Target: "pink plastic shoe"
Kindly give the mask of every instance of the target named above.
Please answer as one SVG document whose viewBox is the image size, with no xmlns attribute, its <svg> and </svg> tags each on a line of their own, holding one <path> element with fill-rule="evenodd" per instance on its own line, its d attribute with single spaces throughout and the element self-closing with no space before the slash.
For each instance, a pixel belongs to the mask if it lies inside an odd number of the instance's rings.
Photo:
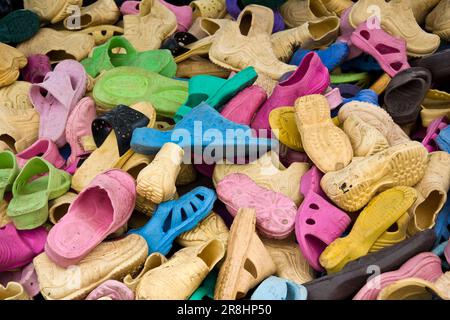
<svg viewBox="0 0 450 320">
<path fill-rule="evenodd" d="M 139 13 L 140 1 L 125 1 L 120 7 L 120 11 L 122 15 L 138 15 Z"/>
<path fill-rule="evenodd" d="M 65 216 L 50 230 L 45 248 L 48 257 L 61 267 L 77 264 L 82 259 L 109 235 L 121 228 L 129 219 L 135 206 L 136 192 L 135 181 L 129 174 L 117 169 L 112 169 L 96 176 L 93 180 L 78 196 L 70 206 Z"/>
<path fill-rule="evenodd" d="M 40 114 L 39 138 L 48 138 L 55 142 L 58 147 L 62 147 L 66 144 L 65 129 L 69 115 L 78 102 L 84 95 L 86 91 L 87 81 L 87 76 L 84 67 L 78 62 L 74 60 L 64 60 L 57 65 L 53 72 L 48 72 L 42 83 L 32 85 L 29 93 L 30 99 L 35 108 Z"/>
<path fill-rule="evenodd" d="M 21 284 L 24 288 L 27 293 L 31 298 L 39 294 L 40 290 L 38 279 L 32 262 L 20 270 L 5 272 L 0 273 L 0 284 L 6 287 L 9 282 L 16 282 Z"/>
<path fill-rule="evenodd" d="M 28 82 L 33 83 L 42 83 L 45 77 L 48 72 L 52 71 L 49 57 L 45 55 L 37 54 L 27 57 L 28 62 L 26 67 L 21 71 L 23 79 Z"/>
<path fill-rule="evenodd" d="M 44 247 L 47 236 L 47 232 L 45 228 L 41 227 L 31 230 L 16 230 L 13 223 L 9 223 L 0 229 L 0 272 L 12 270 L 26 265 L 32 262 L 33 258 L 44 251 Z"/>
<path fill-rule="evenodd" d="M 418 278 L 432 282 L 436 281 L 443 273 L 441 267 L 441 261 L 439 257 L 430 252 L 423 252 L 406 261 L 398 270 L 383 273 L 369 280 L 360 290 L 352 300 L 376 300 L 380 291 L 392 283 L 405 278 Z"/>
<path fill-rule="evenodd" d="M 128 288 L 125 284 L 116 280 L 107 280 L 95 289 L 87 296 L 85 300 L 97 300 L 101 298 L 108 298 L 112 300 L 134 300 L 134 292 Z"/>
<path fill-rule="evenodd" d="M 448 126 L 448 122 L 445 117 L 439 117 L 432 121 L 427 128 L 426 133 L 426 135 L 422 141 L 422 145 L 424 145 L 429 152 L 437 151 L 439 149 L 438 148 L 435 142 L 436 137 L 439 135 L 440 131 L 444 129 Z"/>
<path fill-rule="evenodd" d="M 246 125 L 250 125 L 252 119 L 255 113 L 262 104 L 266 101 L 267 97 L 266 91 L 257 85 L 253 85 L 248 87 L 241 91 L 225 105 L 221 112 L 221 115 L 230 120 L 237 123 Z"/>
<path fill-rule="evenodd" d="M 71 154 L 67 161 L 67 166 L 66 171 L 71 174 L 75 173 L 78 164 L 80 160 L 87 157 L 95 148 L 95 143 L 93 139 L 91 127 L 92 123 L 96 117 L 96 110 L 94 101 L 91 97 L 82 98 L 75 107 L 67 120 L 66 133 L 66 139 L 70 146 L 71 150 Z"/>
<path fill-rule="evenodd" d="M 336 108 L 340 105 L 341 105 L 343 101 L 339 88 L 334 88 L 329 91 L 324 95 L 327 99 L 328 103 L 330 107 L 330 110 L 332 110 Z"/>
<path fill-rule="evenodd" d="M 165 0 L 159 0 L 161 4 L 162 4 L 171 11 L 175 14 L 177 21 L 177 31 L 182 32 L 187 32 L 191 26 L 193 22 L 193 12 L 191 7 L 186 5 L 184 6 L 179 6 L 173 5 L 164 1 Z"/>
<path fill-rule="evenodd" d="M 380 66 L 390 77 L 394 77 L 400 71 L 410 68 L 410 66 L 407 60 L 406 47 L 406 43 L 404 39 L 395 37 L 389 34 L 380 28 L 369 28 L 367 22 L 363 22 L 353 33 L 351 37 L 352 44 L 353 44 L 376 59 Z"/>
<path fill-rule="evenodd" d="M 304 57 L 299 66 L 289 78 L 279 83 L 275 88 L 272 94 L 257 113 L 251 125 L 252 128 L 256 130 L 264 129 L 270 131 L 269 116 L 270 113 L 273 109 L 284 106 L 293 106 L 297 98 L 307 95 L 314 94 L 321 94 L 327 89 L 330 83 L 330 79 L 328 69 L 324 66 L 319 57 L 315 52 L 310 52 Z"/>
<path fill-rule="evenodd" d="M 314 269 L 318 271 L 324 271 L 319 262 L 320 255 L 331 242 L 340 237 L 349 225 L 351 220 L 347 214 L 334 206 L 324 199 L 324 194 L 320 186 L 320 181 L 322 174 L 314 165 L 301 179 L 301 192 L 305 197 L 299 208 L 295 221 L 295 230 L 297 241 L 305 258 Z"/>
<path fill-rule="evenodd" d="M 54 165 L 56 168 L 61 169 L 65 164 L 65 160 L 60 154 L 58 148 L 54 142 L 49 139 L 41 138 L 29 147 L 16 155 L 16 157 L 19 167 L 23 167 L 30 158 L 36 157 L 40 157 Z"/>
<path fill-rule="evenodd" d="M 237 173 L 228 175 L 217 184 L 216 190 L 218 197 L 226 206 L 231 215 L 235 216 L 240 208 L 254 208 L 256 211 L 256 224 L 260 232 L 269 238 L 280 239 L 286 238 L 293 231 L 296 212 L 296 205 L 291 199 L 280 193 L 275 192 L 259 186 L 251 179 L 247 175 Z"/>
<path fill-rule="evenodd" d="M 346 60 L 350 60 L 355 58 L 361 55 L 363 52 L 362 50 L 352 44 L 351 37 L 351 36 L 355 29 L 352 27 L 349 21 L 349 16 L 351 9 L 352 11 L 352 6 L 348 8 L 347 8 L 343 13 L 340 20 L 340 33 L 341 35 L 337 38 L 336 42 L 337 41 L 343 42 L 347 44 L 349 48 L 349 53 L 346 59 Z"/>
</svg>

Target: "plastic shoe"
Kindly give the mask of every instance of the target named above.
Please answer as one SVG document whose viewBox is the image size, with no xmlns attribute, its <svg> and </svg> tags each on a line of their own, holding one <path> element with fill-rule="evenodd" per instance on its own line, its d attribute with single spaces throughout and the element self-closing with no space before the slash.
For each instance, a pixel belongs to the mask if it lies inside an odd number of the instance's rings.
<svg viewBox="0 0 450 320">
<path fill-rule="evenodd" d="M 82 33 L 87 34 L 94 38 L 95 44 L 97 46 L 101 45 L 108 41 L 108 40 L 114 36 L 122 36 L 124 33 L 124 28 L 113 25 L 101 25 L 99 26 L 95 26 L 80 30 L 79 32 Z"/>
<path fill-rule="evenodd" d="M 16 154 L 16 157 L 19 167 L 23 167 L 30 158 L 39 157 L 49 162 L 58 169 L 62 169 L 65 165 L 65 160 L 60 154 L 58 149 L 56 145 L 53 141 L 49 139 L 44 138 L 38 140 L 32 145 L 26 149 Z"/>
<path fill-rule="evenodd" d="M 409 142 L 410 138 L 406 134 L 392 119 L 390 115 L 384 110 L 378 106 L 366 102 L 356 101 L 351 101 L 340 108 L 338 116 L 341 124 L 351 115 L 356 115 L 368 124 L 374 127 L 385 136 L 391 146 L 401 143 Z"/>
<path fill-rule="evenodd" d="M 0 284 L 0 300 L 32 300 L 29 296 L 25 290 L 22 285 L 16 282 L 9 282 L 6 287 Z"/>
<path fill-rule="evenodd" d="M 415 187 L 418 194 L 418 199 L 411 208 L 409 212 L 412 218 L 408 230 L 409 234 L 414 234 L 420 231 L 434 227 L 438 213 L 440 212 L 447 200 L 447 193 L 450 187 L 450 154 L 446 152 L 438 151 L 436 152 L 430 153 L 428 165 L 423 178 Z"/>
<path fill-rule="evenodd" d="M 123 278 L 123 283 L 130 289 L 135 292 L 138 284 L 142 278 L 147 272 L 160 266 L 167 262 L 167 259 L 161 254 L 157 252 L 154 252 L 147 257 L 139 273 L 135 277 L 131 274 L 126 275 L 124 279 Z"/>
<path fill-rule="evenodd" d="M 415 67 L 422 67 L 427 69 L 431 72 L 432 76 L 433 82 L 437 84 L 441 84 L 445 83 L 448 77 L 450 64 L 449 65 L 448 59 L 450 56 L 450 49 L 444 49 L 433 54 L 417 59 L 411 61 L 411 65 Z"/>
<path fill-rule="evenodd" d="M 71 179 L 70 175 L 64 171 L 57 169 L 50 163 L 40 158 L 35 157 L 29 160 L 25 165 L 15 181 L 12 188 L 13 198 L 9 204 L 7 211 L 8 215 L 14 223 L 17 229 L 22 230 L 29 230 L 40 226 L 45 223 L 48 217 L 48 201 L 56 198 L 62 195 L 68 191 L 70 187 Z M 31 178 L 36 178 L 31 182 Z M 44 173 L 49 175 L 42 176 Z"/>
<path fill-rule="evenodd" d="M 219 114 L 216 110 L 204 103 L 202 103 L 188 114 L 180 121 L 175 126 L 172 130 L 165 131 L 161 131 L 154 129 L 136 129 L 133 133 L 133 137 L 131 143 L 132 149 L 139 153 L 149 155 L 156 154 L 166 142 L 172 142 L 178 144 L 187 153 L 191 154 L 194 152 L 202 151 L 206 148 L 220 150 L 222 150 L 220 160 L 228 157 L 227 149 L 232 147 L 236 149 L 232 156 L 241 157 L 249 154 L 250 150 L 259 150 L 259 154 L 263 154 L 271 148 L 275 148 L 278 143 L 274 140 L 260 138 L 260 139 L 252 137 L 250 128 L 244 125 L 240 125 L 226 119 Z M 218 136 L 213 142 L 208 138 L 203 137 L 199 132 L 205 132 L 213 128 Z M 239 134 L 228 139 L 225 133 L 228 130 L 239 130 L 244 134 Z M 216 161 L 220 157 L 211 155 L 205 155 L 210 164 Z M 183 136 L 178 135 L 182 133 Z"/>
<path fill-rule="evenodd" d="M 67 213 L 70 206 L 77 196 L 77 194 L 72 192 L 68 192 L 62 196 L 50 201 L 49 204 L 49 219 L 51 223 L 55 224 Z"/>
<path fill-rule="evenodd" d="M 344 72 L 356 71 L 365 72 L 378 72 L 382 70 L 378 62 L 370 55 L 366 54 L 363 54 L 355 58 L 345 61 L 341 66 L 341 70 Z"/>
<path fill-rule="evenodd" d="M 330 109 L 327 101 L 325 97 L 317 94 L 302 97 L 297 99 L 295 103 L 297 126 L 301 136 L 303 148 L 315 165 L 323 172 L 339 170 L 348 165 L 352 159 L 353 155 L 352 147 L 349 139 L 341 129 L 335 126 L 330 117 Z"/>
<path fill-rule="evenodd" d="M 374 127 L 364 121 L 356 115 L 351 115 L 343 122 L 343 130 L 349 138 L 353 149 L 354 157 L 367 157 L 382 151 L 390 147 L 389 143 L 383 134 Z"/>
<path fill-rule="evenodd" d="M 406 213 L 402 216 L 393 224 L 377 239 L 370 249 L 368 253 L 376 252 L 382 249 L 404 241 L 407 237 L 407 232 L 408 224 L 410 221 L 410 217 L 408 213 Z"/>
<path fill-rule="evenodd" d="M 22 76 L 25 81 L 32 83 L 42 83 L 45 77 L 48 72 L 52 71 L 51 65 L 48 56 L 44 55 L 32 55 L 27 57 L 28 63 L 26 67 L 22 71 Z"/>
<path fill-rule="evenodd" d="M 273 92 L 264 105 L 260 108 L 252 122 L 251 127 L 256 130 L 270 129 L 269 120 L 270 112 L 277 107 L 286 106 L 293 106 L 297 98 L 307 95 L 314 94 L 319 94 L 325 91 L 328 87 L 330 83 L 329 75 L 327 70 L 320 60 L 319 56 L 315 53 L 309 53 L 304 58 L 294 73 L 287 79 L 278 83 Z M 313 86 L 310 84 L 314 82 Z"/>
<path fill-rule="evenodd" d="M 100 25 L 114 25 L 118 20 L 120 16 L 120 12 L 114 0 L 99 0 L 90 5 L 81 8 L 79 16 L 73 15 L 68 17 L 64 19 L 64 25 L 67 29 L 72 30 L 77 30 Z"/>
<path fill-rule="evenodd" d="M 374 105 L 378 105 L 379 104 L 378 99 L 378 94 L 374 91 L 370 89 L 364 89 L 362 90 L 361 90 L 352 97 L 346 98 L 343 99 L 343 104 L 345 104 L 352 101 L 357 101 L 366 102 Z"/>
<path fill-rule="evenodd" d="M 0 237 L 2 245 L 1 250 L 0 272 L 8 271 L 25 266 L 31 262 L 35 256 L 44 251 L 44 247 L 47 236 L 47 232 L 42 226 L 33 230 L 17 230 L 12 223 L 9 223 L 5 226 L 0 228 Z"/>
<path fill-rule="evenodd" d="M 230 71 L 220 67 L 207 59 L 208 58 L 197 56 L 193 56 L 177 64 L 177 70 L 176 77 L 179 78 L 192 78 L 192 77 L 205 74 L 222 78 L 228 78 L 230 75 Z"/>
<path fill-rule="evenodd" d="M 307 296 L 307 292 L 306 288 L 292 281 L 291 281 L 273 276 L 270 276 L 261 283 L 253 293 L 250 300 L 306 300 Z"/>
<path fill-rule="evenodd" d="M 60 266 L 65 267 L 76 264 L 89 254 L 92 250 L 110 234 L 114 233 L 126 223 L 132 214 L 136 197 L 135 183 L 131 176 L 120 170 L 109 170 L 95 177 L 92 181 L 78 196 L 72 203 L 69 208 L 67 213 L 51 230 L 48 237 L 45 249 L 47 256 Z M 76 224 L 77 228 L 73 228 Z"/>
<path fill-rule="evenodd" d="M 353 4 L 351 0 L 322 0 L 323 3 L 328 10 L 335 13 L 339 16 L 342 17 L 342 13 L 347 9 L 351 7 Z"/>
<path fill-rule="evenodd" d="M 124 1 L 119 8 L 121 13 L 123 16 L 128 15 L 138 15 L 139 13 L 140 1 Z"/>
<path fill-rule="evenodd" d="M 123 283 L 116 280 L 107 280 L 95 289 L 87 296 L 85 300 L 100 300 L 107 297 L 111 300 L 134 300 L 134 293 Z"/>
<path fill-rule="evenodd" d="M 0 152 L 0 199 L 3 201 L 5 191 L 11 191 L 14 182 L 20 171 L 19 168 L 16 157 L 12 152 L 7 150 L 7 151 Z"/>
<path fill-rule="evenodd" d="M 443 208 L 437 217 L 436 222 L 436 224 L 434 228 L 434 231 L 436 235 L 436 241 L 435 245 L 438 245 L 450 239 L 450 201 L 447 201 Z M 448 196 L 447 194 L 447 198 L 448 200 Z"/>
<path fill-rule="evenodd" d="M 423 252 L 413 257 L 407 261 L 397 270 L 389 272 L 383 273 L 373 278 L 365 285 L 361 289 L 353 299 L 354 300 L 376 300 L 377 297 L 381 290 L 393 283 L 402 279 L 413 277 L 434 282 L 443 274 L 441 268 L 441 261 L 435 254 L 428 252 Z"/>
<path fill-rule="evenodd" d="M 298 206 L 301 202 L 303 198 L 299 191 L 301 177 L 305 174 L 309 167 L 307 163 L 298 162 L 292 164 L 287 168 L 282 165 L 277 154 L 272 151 L 270 151 L 258 159 L 248 164 L 242 164 L 220 163 L 216 164 L 212 178 L 213 182 L 216 187 L 220 182 L 229 175 L 235 173 L 245 174 L 255 182 L 259 186 L 287 196 Z"/>
<path fill-rule="evenodd" d="M 286 24 L 288 26 L 291 28 L 296 27 L 302 25 L 307 22 L 313 22 L 325 17 L 333 15 L 333 13 L 328 10 L 324 4 L 322 0 L 315 1 L 307 0 L 287 0 L 280 8 L 280 12 L 283 17 Z"/>
<path fill-rule="evenodd" d="M 68 59 L 73 59 L 79 61 L 86 58 L 95 45 L 94 38 L 90 35 L 78 32 L 60 31 L 48 28 L 41 28 L 37 34 L 32 38 L 18 45 L 17 48 L 20 51 L 26 56 L 37 54 L 47 55 L 50 59 L 50 63 L 56 63 Z"/>
<path fill-rule="evenodd" d="M 436 142 L 441 151 L 445 151 L 448 153 L 450 153 L 450 127 L 448 126 L 440 132 L 436 139 Z"/>
<path fill-rule="evenodd" d="M 189 231 L 182 233 L 176 240 L 177 243 L 185 247 L 192 246 L 197 246 L 208 241 L 213 239 L 217 239 L 221 241 L 226 248 L 228 241 L 229 235 L 229 231 L 223 220 L 219 215 L 214 212 L 211 212 L 210 215 L 200 222 L 196 227 Z"/>
<path fill-rule="evenodd" d="M 292 107 L 279 107 L 272 110 L 269 115 L 269 125 L 270 125 L 272 134 L 282 143 L 291 149 L 297 151 L 304 151 L 303 148 L 300 134 L 298 130 L 295 118 L 295 109 Z"/>
<path fill-rule="evenodd" d="M 331 83 L 334 85 L 347 83 L 354 84 L 361 87 L 367 87 L 370 81 L 369 74 L 366 72 L 360 72 L 358 73 L 332 73 L 330 76 Z"/>
<path fill-rule="evenodd" d="M 295 230 L 296 238 L 302 253 L 306 260 L 312 268 L 318 271 L 324 271 L 319 262 L 319 257 L 328 245 L 343 234 L 351 222 L 346 213 L 340 210 L 325 200 L 325 197 L 319 185 L 322 175 L 317 167 L 313 167 L 303 176 L 300 190 L 305 198 L 299 208 L 295 220 Z"/>
<path fill-rule="evenodd" d="M 343 11 L 340 17 L 340 35 L 337 39 L 337 41 L 343 42 L 347 44 L 349 48 L 349 53 L 347 59 L 350 60 L 355 58 L 358 57 L 364 53 L 357 47 L 351 44 L 351 36 L 353 33 L 355 29 L 350 23 L 349 18 L 350 10 L 351 12 L 352 8 L 351 6 Z"/>
<path fill-rule="evenodd" d="M 359 25 L 353 33 L 351 37 L 352 44 L 374 57 L 381 67 L 389 76 L 393 77 L 399 72 L 409 68 L 410 67 L 407 60 L 406 49 L 406 43 L 404 39 L 392 36 L 380 28 L 375 28 L 366 22 Z"/>
<path fill-rule="evenodd" d="M 186 99 L 188 94 L 187 92 L 188 86 L 187 82 L 167 78 L 156 73 L 135 67 L 117 67 L 103 73 L 96 83 L 93 92 L 94 99 L 98 106 L 108 109 L 113 108 L 119 104 L 131 105 L 143 101 L 151 103 L 159 115 L 168 117 L 172 117 Z M 126 88 L 122 85 L 127 82 Z"/>
<path fill-rule="evenodd" d="M 423 138 L 422 143 L 427 149 L 429 152 L 433 152 L 438 150 L 437 144 L 436 144 L 435 140 L 439 134 L 441 130 L 445 129 L 448 125 L 448 119 L 447 121 L 445 117 L 439 117 L 432 121 L 427 128 L 425 137 Z"/>
<path fill-rule="evenodd" d="M 415 190 L 409 187 L 395 187 L 386 191 L 373 198 L 360 214 L 357 219 L 349 235 L 343 238 L 336 239 L 323 252 L 320 257 L 320 263 L 326 269 L 328 273 L 334 273 L 340 271 L 348 262 L 364 256 L 369 250 L 378 238 L 394 223 L 402 216 L 403 216 L 416 199 L 417 197 Z"/>
<path fill-rule="evenodd" d="M 5 44 L 0 43 L 0 50 L 1 54 L 0 65 L 0 88 L 11 84 L 15 82 L 18 78 L 20 74 L 19 70 L 25 67 L 27 63 L 27 60 L 23 53 L 15 48 Z"/>
<path fill-rule="evenodd" d="M 325 174 L 321 181 L 320 185 L 328 197 L 343 210 L 353 212 L 358 210 L 365 206 L 375 194 L 379 191 L 398 186 L 414 186 L 422 179 L 425 173 L 428 162 L 428 151 L 418 142 L 413 141 L 396 145 L 376 154 L 358 161 L 354 161 L 342 170 Z M 388 227 L 399 218 L 398 216 Z"/>
<path fill-rule="evenodd" d="M 193 20 L 200 17 L 205 18 L 213 18 L 215 19 L 222 18 L 226 15 L 227 9 L 225 4 L 225 0 L 196 0 L 191 2 L 189 4 L 193 11 Z"/>
<path fill-rule="evenodd" d="M 131 233 L 140 235 L 146 239 L 149 247 L 149 254 L 155 252 L 159 252 L 164 255 L 169 252 L 176 237 L 185 232 L 193 228 L 210 213 L 216 198 L 215 192 L 210 189 L 203 187 L 197 187 L 177 200 L 173 200 L 165 202 L 160 205 L 146 225 L 141 228 L 129 231 Z"/>
<path fill-rule="evenodd" d="M 172 199 L 176 191 L 175 183 L 181 168 L 184 152 L 178 145 L 171 143 L 166 143 L 161 149 L 150 164 L 140 172 L 136 180 L 137 184 L 136 190 L 139 195 L 156 204 Z"/>
<path fill-rule="evenodd" d="M 427 55 L 433 53 L 438 47 L 440 43 L 439 37 L 435 35 L 427 33 L 419 27 L 415 19 L 412 11 L 408 3 L 402 0 L 398 0 L 387 2 L 384 0 L 363 0 L 354 4 L 350 12 L 349 17 L 350 24 L 355 28 L 368 19 L 373 14 L 369 7 L 375 5 L 379 7 L 381 19 L 381 28 L 393 36 L 405 39 L 407 46 L 407 54 L 414 57 Z"/>
<path fill-rule="evenodd" d="M 265 279 L 276 272 L 276 267 L 269 253 L 263 244 L 255 231 L 256 216 L 255 209 L 241 208 L 235 217 L 230 232 L 230 238 L 227 249 L 226 257 L 221 267 L 216 284 L 214 298 L 216 300 L 235 300 L 245 297 L 248 291 L 256 286 Z"/>
<path fill-rule="evenodd" d="M 43 1 L 39 0 L 24 0 L 24 8 L 32 11 L 38 14 L 42 21 L 48 21 L 52 24 L 56 23 L 63 20 L 70 15 L 70 10 L 68 10 L 70 6 L 74 6 L 81 7 L 83 0 L 47 0 Z"/>
<path fill-rule="evenodd" d="M 430 12 L 440 3 L 440 0 L 430 0 L 420 1 L 408 0 L 409 4 L 413 12 L 415 18 L 418 24 L 422 26 L 425 21 L 426 17 L 428 17 Z"/>
<path fill-rule="evenodd" d="M 170 78 L 174 77 L 176 73 L 176 65 L 173 58 L 168 50 L 153 50 L 141 52 L 137 52 L 131 44 L 123 37 L 118 36 L 113 37 L 104 44 L 95 48 L 92 52 L 90 57 L 82 61 L 87 73 L 94 78 L 104 71 L 110 70 L 116 67 L 123 66 L 133 66 L 157 73 Z M 126 53 L 113 53 L 118 48 L 126 50 Z"/>
<path fill-rule="evenodd" d="M 161 3 L 175 14 L 177 22 L 177 31 L 182 32 L 187 32 L 190 27 L 191 27 L 193 19 L 193 12 L 192 8 L 186 5 L 180 6 L 174 5 L 163 0 L 159 0 Z"/>
<path fill-rule="evenodd" d="M 38 31 L 40 27 L 40 21 L 39 16 L 35 13 L 31 11 L 27 10 L 17 10 L 10 13 L 4 17 L 0 19 L 0 29 L 1 31 L 0 42 L 7 43 L 19 43 L 27 40 L 33 37 Z"/>
<path fill-rule="evenodd" d="M 189 300 L 204 300 L 209 298 L 209 299 L 213 300 L 214 298 L 214 292 L 218 274 L 213 269 L 208 275 L 202 283 L 197 289 L 190 297 Z"/>
<path fill-rule="evenodd" d="M 426 18 L 426 24 L 425 26 L 427 30 L 432 32 L 437 35 L 441 38 L 448 41 L 450 40 L 450 25 L 448 22 L 449 15 L 448 11 L 450 8 L 450 1 L 446 0 L 442 0 L 437 5 Z"/>
<path fill-rule="evenodd" d="M 29 297 L 34 297 L 40 293 L 39 285 L 36 273 L 34 268 L 33 263 L 30 263 L 23 268 L 15 271 L 6 272 L 2 272 L 0 276 L 0 283 L 6 287 L 9 282 L 16 282 L 20 284 L 25 290 Z"/>
<path fill-rule="evenodd" d="M 143 0 L 140 5 L 140 9 L 139 15 L 126 15 L 123 17 L 124 23 L 124 37 L 135 47 L 137 51 L 144 51 L 158 49 L 164 40 L 176 31 L 177 27 L 177 20 L 175 14 L 171 11 L 158 0 Z"/>
<path fill-rule="evenodd" d="M 422 102 L 420 114 L 422 121 L 422 126 L 428 127 L 433 120 L 440 117 L 445 117 L 450 118 L 450 96 L 447 92 L 441 91 L 434 89 L 430 89 L 426 95 L 424 101 Z"/>
<path fill-rule="evenodd" d="M 129 235 L 119 240 L 111 241 L 101 243 L 96 247 L 82 260 L 75 267 L 63 268 L 54 263 L 45 253 L 40 254 L 33 261 L 41 288 L 42 288 L 41 294 L 48 300 L 79 300 L 83 299 L 92 291 L 102 283 L 108 280 L 116 280 L 121 281 L 124 276 L 139 268 L 144 263 L 147 256 L 147 245 L 145 241 L 142 237 L 135 235 Z M 80 285 L 73 285 L 77 283 Z"/>
<path fill-rule="evenodd" d="M 31 83 L 24 81 L 16 81 L 12 84 L 7 86 L 0 89 L 0 107 L 7 118 L 14 116 L 12 115 L 18 116 L 22 113 L 26 113 L 27 110 L 32 110 L 34 112 L 34 107 L 31 102 L 29 98 L 29 92 L 31 87 Z M 14 122 L 11 118 L 6 122 Z M 36 133 L 36 137 L 32 144 L 37 138 L 37 132 L 35 129 Z M 33 131 L 30 127 L 27 131 Z M 30 118 L 28 122 L 33 122 Z M 5 141 L 4 139 L 1 140 Z"/>
<path fill-rule="evenodd" d="M 322 62 L 327 68 L 330 72 L 338 66 L 345 60 L 348 55 L 349 51 L 348 44 L 341 42 L 336 42 L 326 49 L 320 50 L 315 51 L 318 55 Z M 291 59 L 289 63 L 295 65 L 299 65 L 303 58 L 311 51 L 303 49 L 298 49 L 294 54 Z"/>
</svg>

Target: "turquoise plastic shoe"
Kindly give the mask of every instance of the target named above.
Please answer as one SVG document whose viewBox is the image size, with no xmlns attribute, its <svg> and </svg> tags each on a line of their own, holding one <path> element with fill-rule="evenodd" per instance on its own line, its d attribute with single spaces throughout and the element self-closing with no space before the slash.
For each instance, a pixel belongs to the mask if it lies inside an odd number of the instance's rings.
<svg viewBox="0 0 450 320">
<path fill-rule="evenodd" d="M 292 281 L 284 279 L 275 276 L 271 276 L 263 281 L 254 292 L 251 297 L 251 300 L 307 300 L 307 289 L 303 286 Z"/>
<path fill-rule="evenodd" d="M 201 285 L 192 295 L 189 299 L 190 300 L 203 300 L 208 298 L 213 300 L 214 299 L 214 295 L 215 287 L 218 275 L 216 271 L 211 271 Z"/>
</svg>

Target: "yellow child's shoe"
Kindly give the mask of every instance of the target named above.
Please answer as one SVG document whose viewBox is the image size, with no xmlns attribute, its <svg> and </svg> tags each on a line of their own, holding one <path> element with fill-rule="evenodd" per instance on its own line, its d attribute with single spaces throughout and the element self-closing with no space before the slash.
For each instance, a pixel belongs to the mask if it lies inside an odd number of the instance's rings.
<svg viewBox="0 0 450 320">
<path fill-rule="evenodd" d="M 15 82 L 18 78 L 20 74 L 20 69 L 24 68 L 27 64 L 27 59 L 21 51 L 4 43 L 0 43 L 0 88 L 7 86 Z"/>
<path fill-rule="evenodd" d="M 73 13 L 73 8 L 77 8 L 81 7 L 83 0 L 23 0 L 24 8 L 31 11 L 35 12 L 39 16 L 42 21 L 47 22 L 54 24 L 65 19 L 67 17 Z"/>
<path fill-rule="evenodd" d="M 6 287 L 4 287 L 1 283 L 0 286 L 0 300 L 32 300 L 24 289 L 22 285 L 20 283 L 14 282 L 8 282 Z"/>
<path fill-rule="evenodd" d="M 422 103 L 420 115 L 422 120 L 422 126 L 427 127 L 435 119 L 442 116 L 446 116 L 450 119 L 450 94 L 444 91 L 440 91 L 435 89 L 430 89 Z"/>
<path fill-rule="evenodd" d="M 287 0 L 280 8 L 280 12 L 287 26 L 291 28 L 303 25 L 305 23 L 310 22 L 314 22 L 321 19 L 321 18 L 334 15 L 334 14 L 327 9 L 322 0 Z"/>
<path fill-rule="evenodd" d="M 280 107 L 271 111 L 269 115 L 269 123 L 273 133 L 278 140 L 288 147 L 296 151 L 303 151 L 300 134 L 298 130 L 295 118 L 295 109 L 292 107 Z"/>
<path fill-rule="evenodd" d="M 400 242 L 407 238 L 407 230 L 410 219 L 409 215 L 410 214 L 406 213 L 398 219 L 391 227 L 379 237 L 370 249 L 368 253 L 376 252 L 384 248 L 391 246 Z"/>
</svg>

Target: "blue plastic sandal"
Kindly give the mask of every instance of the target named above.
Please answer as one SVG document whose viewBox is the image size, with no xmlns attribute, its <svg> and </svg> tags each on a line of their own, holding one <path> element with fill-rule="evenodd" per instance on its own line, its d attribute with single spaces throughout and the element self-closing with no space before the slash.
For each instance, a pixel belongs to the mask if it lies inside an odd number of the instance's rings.
<svg viewBox="0 0 450 320">
<path fill-rule="evenodd" d="M 379 105 L 378 99 L 378 95 L 373 90 L 369 89 L 364 89 L 360 91 L 356 94 L 356 95 L 350 98 L 344 98 L 343 100 L 343 104 L 353 101 L 358 101 L 367 102 L 375 105 Z"/>
<path fill-rule="evenodd" d="M 251 300 L 307 300 L 307 289 L 303 286 L 292 281 L 284 279 L 274 276 L 270 276 L 261 283 L 251 296 Z"/>
<path fill-rule="evenodd" d="M 448 153 L 450 153 L 450 126 L 447 126 L 445 129 L 441 130 L 439 135 L 438 136 L 435 140 L 440 150 L 445 151 Z"/>
<path fill-rule="evenodd" d="M 340 65 L 345 59 L 349 53 L 349 48 L 347 44 L 342 42 L 336 42 L 327 48 L 322 50 L 314 50 L 319 56 L 323 64 L 327 67 L 329 71 L 331 71 Z M 302 60 L 311 50 L 302 49 L 300 48 L 295 52 L 290 61 L 289 64 L 298 66 Z"/>
<path fill-rule="evenodd" d="M 147 242 L 149 255 L 154 252 L 158 252 L 164 255 L 168 254 L 172 247 L 173 242 L 177 236 L 193 228 L 210 213 L 217 198 L 214 191 L 205 187 L 198 187 L 178 199 L 165 202 L 160 204 L 150 220 L 142 228 L 130 230 L 128 234 L 137 234 L 143 237 Z"/>
<path fill-rule="evenodd" d="M 365 72 L 370 72 L 379 71 L 381 72 L 382 70 L 380 66 L 376 60 L 371 56 L 367 54 L 365 54 L 344 62 L 341 66 L 341 70 L 344 72 L 358 71 Z"/>
<path fill-rule="evenodd" d="M 445 241 L 449 240 L 450 236 L 450 198 L 447 198 L 447 202 L 446 203 L 440 212 L 436 220 L 436 223 L 434 228 L 436 236 L 436 240 L 435 245 L 436 246 Z M 447 197 L 449 197 L 450 193 L 448 193 Z"/>
<path fill-rule="evenodd" d="M 188 154 L 196 154 L 200 151 L 206 154 L 205 161 L 209 164 L 226 158 L 232 160 L 236 157 L 244 157 L 250 154 L 254 156 L 257 152 L 260 156 L 279 145 L 277 140 L 262 138 L 257 138 L 252 136 L 252 131 L 249 126 L 238 124 L 225 118 L 214 109 L 205 103 L 202 103 L 188 114 L 169 131 L 161 131 L 149 128 L 139 128 L 134 130 L 131 143 L 131 148 L 138 153 L 148 155 L 153 155 L 157 153 L 165 143 L 170 142 L 177 144 Z M 207 154 L 207 151 L 211 152 L 211 155 Z"/>
</svg>

